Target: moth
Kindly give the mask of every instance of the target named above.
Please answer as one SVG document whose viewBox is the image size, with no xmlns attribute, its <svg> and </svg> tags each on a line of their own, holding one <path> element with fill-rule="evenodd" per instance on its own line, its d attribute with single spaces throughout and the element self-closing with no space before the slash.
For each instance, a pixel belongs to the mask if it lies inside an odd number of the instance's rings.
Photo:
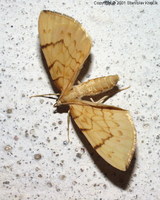
<svg viewBox="0 0 160 200">
<path fill-rule="evenodd" d="M 134 125 L 130 115 L 128 111 L 117 107 L 102 104 L 101 101 L 96 102 L 88 100 L 83 100 L 82 97 L 93 96 L 112 89 L 117 83 L 119 79 L 118 75 L 107 76 L 93 79 L 85 82 L 74 85 L 78 75 L 83 66 L 84 62 L 90 54 L 90 50 L 92 45 L 92 41 L 80 23 L 71 17 L 55 12 L 47 11 L 41 11 L 39 18 L 38 26 L 39 32 L 39 36 L 41 48 L 47 63 L 49 73 L 54 84 L 60 92 L 59 98 L 56 102 L 55 107 L 63 105 L 69 105 L 70 114 L 73 119 L 81 131 L 88 140 L 91 145 L 104 160 L 114 167 L 125 172 L 130 163 L 135 149 L 136 139 L 136 133 Z"/>
</svg>

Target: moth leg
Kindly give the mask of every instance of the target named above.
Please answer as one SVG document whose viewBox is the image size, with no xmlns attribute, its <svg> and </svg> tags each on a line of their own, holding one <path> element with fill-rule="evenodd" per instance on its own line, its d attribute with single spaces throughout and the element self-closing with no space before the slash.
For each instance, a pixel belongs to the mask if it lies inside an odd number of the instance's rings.
<svg viewBox="0 0 160 200">
<path fill-rule="evenodd" d="M 94 98 L 90 98 L 91 101 L 95 103 L 96 102 L 92 99 Z"/>
<path fill-rule="evenodd" d="M 103 97 L 96 102 L 97 103 L 102 103 L 108 99 L 109 97 L 109 95 L 107 95 Z"/>
<path fill-rule="evenodd" d="M 95 102 L 98 103 L 102 103 L 107 100 L 110 96 L 111 95 L 107 95 L 103 97 L 97 101 Z M 120 89 L 119 89 L 117 93 L 127 89 L 131 87 L 129 85 L 128 87 Z M 93 99 L 92 98 L 92 100 L 93 100 Z"/>
<path fill-rule="evenodd" d="M 91 101 L 95 103 L 102 103 L 107 100 L 110 96 L 111 95 L 105 95 L 105 96 L 98 100 L 99 101 L 94 101 L 93 98 L 90 98 Z M 128 87 L 120 89 L 118 89 L 117 93 L 127 89 L 131 87 L 129 85 Z"/>
<path fill-rule="evenodd" d="M 67 125 L 67 131 L 68 143 L 70 142 L 69 134 L 69 130 L 70 118 L 70 110 L 68 110 L 67 123 L 68 127 Z"/>
<path fill-rule="evenodd" d="M 122 92 L 121 91 L 131 88 L 130 87 L 129 85 L 128 87 L 124 88 L 118 90 L 118 92 Z"/>
<path fill-rule="evenodd" d="M 90 98 L 91 102 L 96 103 L 102 103 L 110 96 L 107 95 L 103 97 L 97 101 L 94 101 L 93 98 Z"/>
</svg>

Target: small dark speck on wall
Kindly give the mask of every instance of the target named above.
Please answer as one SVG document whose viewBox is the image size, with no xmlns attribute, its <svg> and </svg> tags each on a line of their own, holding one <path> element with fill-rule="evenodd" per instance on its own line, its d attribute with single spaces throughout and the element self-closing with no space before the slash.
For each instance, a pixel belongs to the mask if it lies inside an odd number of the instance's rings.
<svg viewBox="0 0 160 200">
<path fill-rule="evenodd" d="M 41 154 L 35 154 L 34 157 L 35 160 L 40 160 L 42 158 Z"/>
</svg>

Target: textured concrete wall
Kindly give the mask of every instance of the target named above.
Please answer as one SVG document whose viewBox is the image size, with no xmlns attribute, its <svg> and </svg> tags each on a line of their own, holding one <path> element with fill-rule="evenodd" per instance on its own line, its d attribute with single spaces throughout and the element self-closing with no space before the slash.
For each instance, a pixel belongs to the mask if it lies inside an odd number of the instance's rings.
<svg viewBox="0 0 160 200">
<path fill-rule="evenodd" d="M 63 200 L 117 200 L 139 199 L 144 200 L 158 200 L 160 192 L 158 181 L 160 174 L 160 130 L 159 117 L 160 81 L 159 77 L 160 73 L 160 4 L 147 4 L 129 3 L 122 1 L 122 5 L 108 5 L 99 5 L 99 1 L 79 0 L 75 1 L 29 0 L 0 0 L 0 17 L 1 21 L 0 30 L 0 103 L 0 200 Z M 119 87 L 132 86 L 127 90 L 119 93 L 108 100 L 106 104 L 118 106 L 131 111 L 137 131 L 137 147 L 135 155 L 130 167 L 127 172 L 121 172 L 108 165 L 96 154 L 76 127 L 71 122 L 70 129 L 70 137 L 71 143 L 67 143 L 67 113 L 55 112 L 54 104 L 56 100 L 39 98 L 29 99 L 31 95 L 37 94 L 54 93 L 45 69 L 40 50 L 38 36 L 38 16 L 42 9 L 52 10 L 69 15 L 81 22 L 93 41 L 93 45 L 89 59 L 81 75 L 81 81 L 101 76 L 115 74 L 120 75 Z"/>
</svg>

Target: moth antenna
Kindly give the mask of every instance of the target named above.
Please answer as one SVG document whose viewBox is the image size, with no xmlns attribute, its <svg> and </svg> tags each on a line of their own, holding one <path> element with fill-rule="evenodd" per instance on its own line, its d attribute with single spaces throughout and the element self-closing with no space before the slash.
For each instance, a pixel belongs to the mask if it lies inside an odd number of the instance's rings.
<svg viewBox="0 0 160 200">
<path fill-rule="evenodd" d="M 35 97 L 46 97 L 54 95 L 60 95 L 60 93 L 55 93 L 51 94 L 47 94 L 37 95 L 30 96 L 30 98 Z"/>
</svg>

